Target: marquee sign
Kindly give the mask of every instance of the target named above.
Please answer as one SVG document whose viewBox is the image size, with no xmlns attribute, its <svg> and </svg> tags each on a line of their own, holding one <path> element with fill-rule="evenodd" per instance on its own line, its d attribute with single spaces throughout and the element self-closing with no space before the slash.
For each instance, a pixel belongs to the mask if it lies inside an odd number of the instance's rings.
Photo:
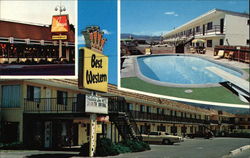
<svg viewBox="0 0 250 158">
<path fill-rule="evenodd" d="M 79 72 L 79 79 L 78 84 L 79 82 L 79 88 L 84 88 L 103 92 L 107 92 L 108 86 L 108 57 L 100 53 L 94 51 L 88 48 L 80 48 L 79 61 L 79 67 L 80 65 Z"/>
<path fill-rule="evenodd" d="M 51 32 L 54 33 L 58 33 L 69 32 L 69 26 L 68 15 L 56 15 L 52 17 L 52 21 Z"/>
<path fill-rule="evenodd" d="M 101 97 L 97 96 L 91 95 L 86 94 L 85 97 L 85 112 L 88 113 L 95 113 L 108 114 L 108 98 Z"/>
</svg>

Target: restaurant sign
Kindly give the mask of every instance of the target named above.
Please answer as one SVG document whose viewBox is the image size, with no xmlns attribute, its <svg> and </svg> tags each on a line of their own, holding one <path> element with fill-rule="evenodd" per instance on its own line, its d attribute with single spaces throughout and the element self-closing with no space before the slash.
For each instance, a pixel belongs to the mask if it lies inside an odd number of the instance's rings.
<svg viewBox="0 0 250 158">
<path fill-rule="evenodd" d="M 84 88 L 97 91 L 106 92 L 107 92 L 108 86 L 108 57 L 100 53 L 94 51 L 88 48 L 87 48 L 83 47 L 85 48 L 80 48 L 79 61 L 80 68 L 79 75 L 79 88 Z"/>
<path fill-rule="evenodd" d="M 86 94 L 85 97 L 85 112 L 88 113 L 95 113 L 108 114 L 108 98 L 101 97 L 93 95 L 90 95 Z"/>
<path fill-rule="evenodd" d="M 68 15 L 56 15 L 52 17 L 52 21 L 51 32 L 54 33 L 58 33 L 69 32 L 69 26 Z"/>
<path fill-rule="evenodd" d="M 67 35 L 52 35 L 52 40 L 66 40 L 67 39 Z"/>
</svg>

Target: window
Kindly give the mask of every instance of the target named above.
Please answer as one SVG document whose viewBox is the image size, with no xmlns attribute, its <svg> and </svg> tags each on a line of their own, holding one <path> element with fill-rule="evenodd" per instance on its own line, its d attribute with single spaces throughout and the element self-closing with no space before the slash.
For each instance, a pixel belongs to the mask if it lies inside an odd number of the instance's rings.
<svg viewBox="0 0 250 158">
<path fill-rule="evenodd" d="M 248 18 L 247 23 L 249 26 L 250 24 L 250 20 Z"/>
<path fill-rule="evenodd" d="M 212 47 L 212 40 L 207 40 L 207 47 Z"/>
<path fill-rule="evenodd" d="M 131 103 L 128 104 L 128 109 L 129 111 L 133 111 L 133 104 Z"/>
<path fill-rule="evenodd" d="M 208 23 L 207 24 L 207 30 L 211 30 L 213 26 L 213 24 L 214 23 L 210 22 Z"/>
<path fill-rule="evenodd" d="M 166 131 L 166 127 L 165 126 L 164 127 L 162 123 L 159 127 L 159 124 L 157 127 L 157 131 L 160 131 L 165 132 Z"/>
<path fill-rule="evenodd" d="M 151 113 L 151 107 L 147 106 L 147 113 Z"/>
<path fill-rule="evenodd" d="M 31 101 L 35 101 L 39 102 L 40 101 L 41 89 L 40 87 L 29 86 L 28 84 L 27 89 L 27 100 Z"/>
<path fill-rule="evenodd" d="M 171 133 L 175 133 L 173 134 L 177 133 L 177 126 L 171 126 Z"/>
<path fill-rule="evenodd" d="M 200 32 L 200 26 L 197 26 L 196 28 L 196 32 Z"/>
<path fill-rule="evenodd" d="M 248 38 L 246 41 L 247 46 L 248 45 L 250 45 L 250 40 Z"/>
<path fill-rule="evenodd" d="M 158 108 L 157 109 L 157 114 L 164 114 L 164 109 Z"/>
<path fill-rule="evenodd" d="M 224 43 L 224 39 L 220 39 L 220 45 L 223 45 Z"/>
<path fill-rule="evenodd" d="M 145 112 L 145 106 L 143 105 L 140 106 L 140 111 L 143 112 Z"/>
<path fill-rule="evenodd" d="M 3 85 L 2 88 L 2 107 L 20 107 L 20 86 L 18 85 Z"/>
<path fill-rule="evenodd" d="M 61 91 L 57 91 L 57 104 L 67 105 L 67 92 Z"/>
</svg>

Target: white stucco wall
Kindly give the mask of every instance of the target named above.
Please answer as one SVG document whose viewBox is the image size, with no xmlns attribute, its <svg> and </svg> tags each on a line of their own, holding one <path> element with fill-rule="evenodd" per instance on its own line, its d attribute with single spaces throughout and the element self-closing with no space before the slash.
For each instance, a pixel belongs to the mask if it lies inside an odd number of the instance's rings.
<svg viewBox="0 0 250 158">
<path fill-rule="evenodd" d="M 228 13 L 225 17 L 225 22 L 226 30 L 225 35 L 226 33 L 225 40 L 228 39 L 229 44 L 232 45 L 238 45 L 247 46 L 247 42 L 246 44 L 247 39 L 249 39 L 249 26 L 247 23 L 248 18 L 246 17 L 237 16 L 233 15 L 228 15 Z"/>
</svg>

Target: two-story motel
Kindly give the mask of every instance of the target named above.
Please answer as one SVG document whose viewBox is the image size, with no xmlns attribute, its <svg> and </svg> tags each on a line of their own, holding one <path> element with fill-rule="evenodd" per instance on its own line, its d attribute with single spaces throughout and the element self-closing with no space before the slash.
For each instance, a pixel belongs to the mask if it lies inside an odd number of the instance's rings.
<svg viewBox="0 0 250 158">
<path fill-rule="evenodd" d="M 249 26 L 250 22 L 249 18 L 249 14 L 229 11 L 218 9 L 214 9 L 176 28 L 165 35 L 164 36 L 164 42 L 171 44 L 181 43 L 181 42 L 185 43 L 194 39 L 202 39 L 206 41 L 203 45 L 205 47 L 212 50 L 217 45 L 232 45 L 249 46 L 250 43 L 249 38 Z"/>
<path fill-rule="evenodd" d="M 81 145 L 89 141 L 90 131 L 90 125 L 89 114 L 85 113 L 76 94 L 87 94 L 92 93 L 86 89 L 79 89 L 77 80 L 61 79 L 54 79 L 52 80 L 0 80 L 0 128 L 0 142 L 6 143 L 19 141 L 28 146 L 39 147 L 62 147 L 68 145 L 67 140 L 71 139 L 71 145 Z M 216 133 L 221 131 L 230 132 L 236 129 L 250 129 L 250 115 L 244 115 L 244 116 L 232 114 L 222 111 L 218 111 L 210 109 L 204 109 L 164 99 L 151 96 L 118 90 L 116 86 L 108 84 L 108 93 L 97 93 L 97 95 L 109 98 L 109 115 L 97 114 L 97 126 L 96 130 L 97 136 L 104 136 L 111 139 L 116 142 L 122 139 L 115 125 L 111 120 L 111 110 L 120 110 L 115 108 L 118 104 L 124 109 L 131 114 L 131 120 L 136 122 L 138 130 L 139 128 L 142 134 L 151 131 L 165 131 L 169 133 L 183 136 L 187 134 L 194 133 L 199 131 L 203 132 L 208 129 L 212 130 Z M 120 104 L 118 100 L 125 100 L 125 104 Z"/>
</svg>

